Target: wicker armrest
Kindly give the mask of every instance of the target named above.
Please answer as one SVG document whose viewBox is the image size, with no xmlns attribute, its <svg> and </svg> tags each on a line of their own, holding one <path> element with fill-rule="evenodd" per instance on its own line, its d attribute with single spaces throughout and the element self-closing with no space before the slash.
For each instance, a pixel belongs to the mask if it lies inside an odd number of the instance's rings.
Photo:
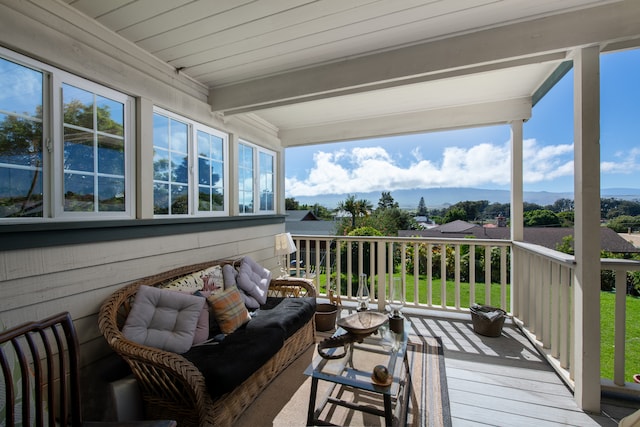
<svg viewBox="0 0 640 427">
<path fill-rule="evenodd" d="M 310 280 L 301 278 L 287 278 L 285 279 L 272 279 L 268 291 L 268 296 L 283 297 L 301 297 L 305 296 L 312 297 L 316 297 L 317 293 L 315 288 Z"/>
<path fill-rule="evenodd" d="M 124 359 L 130 366 L 138 381 L 143 397 L 151 406 L 162 407 L 170 412 L 175 411 L 182 412 L 191 408 L 192 416 L 196 419 L 205 419 L 207 415 L 205 408 L 210 407 L 212 402 L 207 390 L 203 375 L 190 361 L 178 354 L 139 344 L 125 338 L 121 330 L 122 324 L 130 309 L 130 304 L 141 283 L 136 282 L 117 291 L 108 298 L 101 306 L 99 316 L 99 329 L 112 349 Z"/>
</svg>

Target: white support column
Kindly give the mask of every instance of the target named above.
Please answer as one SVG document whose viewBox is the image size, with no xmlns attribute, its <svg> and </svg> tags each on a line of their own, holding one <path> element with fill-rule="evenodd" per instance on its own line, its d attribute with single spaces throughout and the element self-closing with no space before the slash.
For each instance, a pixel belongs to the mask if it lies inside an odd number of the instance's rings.
<svg viewBox="0 0 640 427">
<path fill-rule="evenodd" d="M 575 399 L 580 408 L 586 411 L 599 412 L 601 388 L 600 381 L 600 195 L 600 89 L 599 48 L 595 46 L 578 50 L 574 59 L 574 116 L 575 172 L 574 181 L 575 203 L 575 218 L 574 241 L 576 266 L 573 301 L 574 305 L 573 336 L 574 349 L 573 358 L 575 385 Z"/>
<path fill-rule="evenodd" d="M 523 241 L 523 120 L 511 121 L 511 192 L 510 215 L 510 229 L 512 241 Z M 518 261 L 517 257 L 520 252 L 511 251 L 512 256 L 510 261 L 511 279 L 510 290 L 511 294 L 509 311 L 518 317 L 522 312 L 522 307 L 518 306 L 519 296 L 525 288 L 522 280 L 529 280 L 516 269 L 521 268 L 522 263 Z"/>
<path fill-rule="evenodd" d="M 511 207 L 510 218 L 511 240 L 518 241 L 523 241 L 523 124 L 522 120 L 518 120 L 511 122 L 511 153 L 512 157 L 511 162 Z"/>
</svg>

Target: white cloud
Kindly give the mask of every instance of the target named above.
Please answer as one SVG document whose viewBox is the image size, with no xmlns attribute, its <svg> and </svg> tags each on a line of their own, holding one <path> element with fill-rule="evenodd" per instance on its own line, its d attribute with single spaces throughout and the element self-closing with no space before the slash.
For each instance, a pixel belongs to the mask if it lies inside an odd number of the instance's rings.
<svg viewBox="0 0 640 427">
<path fill-rule="evenodd" d="M 410 151 L 413 163 L 401 166 L 399 162 L 401 155 L 395 158 L 383 147 L 355 147 L 334 152 L 319 151 L 314 155 L 313 166 L 305 179 L 287 178 L 285 184 L 287 197 L 355 193 L 419 188 L 442 187 L 505 187 L 510 183 L 510 142 L 502 144 L 482 143 L 469 147 L 446 147 L 438 158 L 425 159 L 422 153 L 429 151 L 427 146 L 413 147 Z M 536 139 L 528 139 L 523 142 L 523 179 L 526 184 L 549 182 L 562 177 L 572 176 L 574 171 L 573 144 L 563 144 L 542 146 Z M 638 171 L 636 159 L 640 159 L 640 149 L 635 149 L 621 156 L 621 162 L 602 162 L 602 172 Z"/>
<path fill-rule="evenodd" d="M 614 157 L 620 158 L 620 162 L 606 161 L 601 162 L 601 172 L 613 174 L 631 174 L 640 171 L 640 165 L 638 162 L 638 157 L 640 157 L 640 148 L 633 148 L 627 152 L 616 152 Z"/>
</svg>

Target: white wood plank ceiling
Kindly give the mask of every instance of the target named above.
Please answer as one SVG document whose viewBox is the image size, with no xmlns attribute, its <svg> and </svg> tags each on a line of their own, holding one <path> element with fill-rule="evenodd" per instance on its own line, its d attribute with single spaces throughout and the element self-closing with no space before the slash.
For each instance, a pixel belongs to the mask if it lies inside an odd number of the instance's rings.
<svg viewBox="0 0 640 427">
<path fill-rule="evenodd" d="M 337 138 L 352 139 L 376 134 L 412 132 L 440 128 L 507 121 L 527 117 L 527 108 L 519 109 L 562 62 L 570 58 L 572 49 L 585 44 L 637 39 L 640 32 L 633 21 L 639 14 L 640 1 L 631 0 L 209 0 L 63 0 L 70 5 L 208 88 L 212 110 L 226 115 L 253 114 L 279 128 L 286 145 L 322 142 Z M 436 111 L 461 112 L 473 105 L 493 105 L 496 113 L 450 122 L 439 117 Z M 387 119 L 388 131 L 365 128 L 381 118 Z M 619 38 L 611 23 L 614 19 L 624 28 Z M 630 17 L 621 23 L 619 15 Z"/>
</svg>

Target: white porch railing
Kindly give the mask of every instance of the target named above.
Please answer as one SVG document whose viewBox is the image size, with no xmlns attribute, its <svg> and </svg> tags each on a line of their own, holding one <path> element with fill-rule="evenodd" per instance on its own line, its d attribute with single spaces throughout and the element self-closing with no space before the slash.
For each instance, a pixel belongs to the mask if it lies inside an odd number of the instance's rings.
<svg viewBox="0 0 640 427">
<path fill-rule="evenodd" d="M 469 306 L 475 303 L 497 306 L 509 312 L 508 271 L 509 241 L 484 239 L 443 239 L 419 238 L 324 236 L 307 236 L 295 235 L 294 240 L 298 249 L 296 266 L 292 270 L 292 275 L 312 277 L 321 295 L 326 295 L 328 289 L 332 287 L 345 299 L 354 301 L 359 274 L 366 274 L 368 278 L 372 303 L 377 303 L 378 309 L 384 310 L 387 294 L 387 285 L 396 277 L 400 277 L 404 284 L 406 306 L 410 307 L 454 311 L 468 311 Z M 470 303 L 462 305 L 461 300 L 462 273 L 470 287 L 465 298 Z M 492 282 L 500 286 L 499 297 L 494 301 L 491 294 L 492 287 L 483 285 Z M 454 282 L 453 296 L 447 295 L 447 277 Z M 476 289 L 479 285 L 485 288 L 480 301 L 476 301 Z M 341 286 L 337 286 L 338 278 L 343 276 Z M 407 289 L 413 290 L 407 295 Z"/>
<path fill-rule="evenodd" d="M 342 301 L 355 301 L 359 273 L 368 275 L 372 305 L 384 311 L 388 292 L 388 284 L 396 277 L 401 277 L 407 308 L 467 312 L 470 306 L 476 303 L 500 307 L 511 314 L 515 322 L 531 339 L 569 386 L 574 387 L 573 364 L 572 295 L 575 261 L 573 256 L 528 243 L 483 239 L 449 239 L 377 237 L 315 236 L 295 235 L 294 239 L 298 248 L 296 265 L 292 269 L 292 275 L 311 277 L 322 296 L 331 288 L 341 295 Z M 615 342 L 614 379 L 602 379 L 602 389 L 640 395 L 640 387 L 625 380 L 626 276 L 628 271 L 640 271 L 640 262 L 614 259 L 603 259 L 601 269 L 614 271 L 616 279 Z M 447 286 L 447 280 L 454 285 Z"/>
</svg>

